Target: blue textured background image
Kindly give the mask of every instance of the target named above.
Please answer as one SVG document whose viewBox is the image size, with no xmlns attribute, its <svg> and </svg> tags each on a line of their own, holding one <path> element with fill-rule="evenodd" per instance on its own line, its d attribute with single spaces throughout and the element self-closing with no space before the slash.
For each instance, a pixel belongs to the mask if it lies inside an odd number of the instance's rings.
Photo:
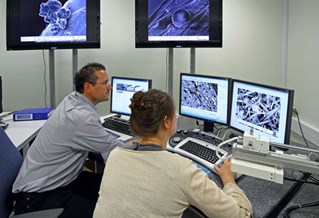
<svg viewBox="0 0 319 218">
<path fill-rule="evenodd" d="M 82 35 L 86 36 L 86 0 L 68 0 L 70 1 L 62 0 L 59 1 L 55 0 L 49 0 L 52 1 L 60 2 L 65 11 L 71 11 L 70 15 L 65 21 L 65 28 L 63 29 L 59 28 L 54 32 L 51 31 L 54 26 L 54 24 L 46 22 L 44 17 L 40 16 L 40 7 L 41 3 L 47 3 L 50 1 L 40 0 L 22 0 L 21 3 L 21 12 L 22 10 L 21 19 L 21 35 L 24 36 L 68 36 L 66 35 L 78 36 Z M 58 16 L 64 16 L 65 14 L 61 14 Z"/>
<path fill-rule="evenodd" d="M 161 1 L 161 5 L 158 7 L 159 3 L 155 4 L 155 0 L 149 0 L 149 21 L 148 30 L 149 36 L 209 36 L 209 0 L 169 0 Z M 173 22 L 172 16 L 179 18 L 184 22 L 178 24 Z M 183 14 L 191 16 L 184 20 L 183 19 Z M 181 16 L 176 16 L 179 10 Z"/>
<path fill-rule="evenodd" d="M 41 36 L 75 36 L 86 35 L 86 0 L 68 0 L 62 7 L 67 9 L 71 11 L 71 15 L 66 21 L 66 25 L 65 29 L 60 28 L 55 32 L 51 30 L 56 28 L 55 24 L 48 24 L 41 34 Z"/>
<path fill-rule="evenodd" d="M 165 0 L 149 0 L 148 3 L 148 17 L 150 17 L 157 9 L 164 1 L 165 3 Z"/>
</svg>

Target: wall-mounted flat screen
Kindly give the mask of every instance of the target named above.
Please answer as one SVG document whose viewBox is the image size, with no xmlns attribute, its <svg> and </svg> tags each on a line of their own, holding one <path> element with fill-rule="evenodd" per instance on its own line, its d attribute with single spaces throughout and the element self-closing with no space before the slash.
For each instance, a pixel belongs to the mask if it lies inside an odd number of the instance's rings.
<svg viewBox="0 0 319 218">
<path fill-rule="evenodd" d="M 185 0 L 181 1 L 171 0 L 135 0 L 135 8 L 136 46 L 138 48 L 151 48 L 160 47 L 164 48 L 171 47 L 222 47 L 222 0 Z"/>
<path fill-rule="evenodd" d="M 7 36 L 6 40 L 7 46 L 7 50 L 24 50 L 47 49 L 63 49 L 86 48 L 100 48 L 100 0 L 15 0 L 7 0 L 7 18 L 6 22 L 7 28 Z"/>
</svg>

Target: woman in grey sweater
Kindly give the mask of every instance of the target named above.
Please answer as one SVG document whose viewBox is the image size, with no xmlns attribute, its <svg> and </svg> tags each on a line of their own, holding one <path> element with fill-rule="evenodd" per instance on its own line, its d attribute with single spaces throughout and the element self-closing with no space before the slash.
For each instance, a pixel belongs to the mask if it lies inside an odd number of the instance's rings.
<svg viewBox="0 0 319 218">
<path fill-rule="evenodd" d="M 113 217 L 181 217 L 185 209 L 191 205 L 197 207 L 209 217 L 252 217 L 252 207 L 244 192 L 235 183 L 235 175 L 230 169 L 230 160 L 225 161 L 223 165 L 219 168 L 215 166 L 216 171 L 222 179 L 223 189 L 219 188 L 207 175 L 187 158 L 166 151 L 167 140 L 176 132 L 176 117 L 175 108 L 172 97 L 164 92 L 152 89 L 146 92 L 140 91 L 134 94 L 130 104 L 131 112 L 130 123 L 132 132 L 140 137 L 140 142 L 129 148 L 117 148 L 112 151 L 108 159 L 100 188 L 99 197 L 94 213 L 94 218 Z"/>
</svg>

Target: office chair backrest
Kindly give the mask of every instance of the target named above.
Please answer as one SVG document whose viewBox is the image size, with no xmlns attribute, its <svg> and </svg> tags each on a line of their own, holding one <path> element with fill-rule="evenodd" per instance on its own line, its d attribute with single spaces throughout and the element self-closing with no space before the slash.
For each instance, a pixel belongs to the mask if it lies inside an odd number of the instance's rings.
<svg viewBox="0 0 319 218">
<path fill-rule="evenodd" d="M 19 171 L 22 163 L 23 159 L 20 153 L 11 141 L 2 128 L 0 128 L 0 217 L 8 217 L 12 211 L 12 207 L 13 203 L 11 191 L 12 190 L 12 186 Z"/>
</svg>

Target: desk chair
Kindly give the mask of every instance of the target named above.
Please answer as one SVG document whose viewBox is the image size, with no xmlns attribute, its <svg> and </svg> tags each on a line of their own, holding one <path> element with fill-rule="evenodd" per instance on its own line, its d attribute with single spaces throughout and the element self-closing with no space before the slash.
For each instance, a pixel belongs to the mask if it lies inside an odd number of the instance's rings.
<svg viewBox="0 0 319 218">
<path fill-rule="evenodd" d="M 2 128 L 0 128 L 0 217 L 7 218 L 5 217 L 16 218 L 44 218 L 42 217 L 49 218 L 55 218 L 59 216 L 63 212 L 63 208 L 59 208 L 55 209 L 39 211 L 22 214 L 18 215 L 14 215 L 12 212 L 13 204 L 13 200 L 11 190 L 12 192 L 12 186 L 19 171 L 23 160 L 22 156 L 13 144 Z"/>
<path fill-rule="evenodd" d="M 104 160 L 101 155 L 102 154 L 97 153 L 89 152 L 86 163 L 85 162 L 85 167 L 86 167 L 92 171 L 92 172 L 100 174 L 103 174 L 105 165 Z"/>
</svg>

